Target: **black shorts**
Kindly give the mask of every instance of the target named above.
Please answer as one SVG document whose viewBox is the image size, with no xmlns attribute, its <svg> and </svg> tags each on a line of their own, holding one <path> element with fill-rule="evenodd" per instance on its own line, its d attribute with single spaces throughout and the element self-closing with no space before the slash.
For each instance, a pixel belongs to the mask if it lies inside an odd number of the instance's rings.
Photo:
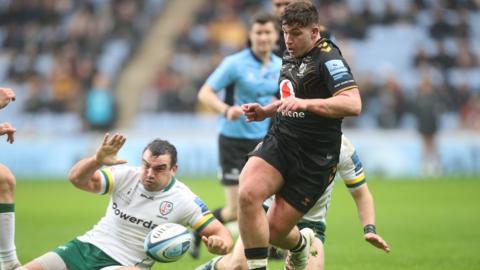
<svg viewBox="0 0 480 270">
<path fill-rule="evenodd" d="M 219 147 L 219 160 L 220 170 L 219 177 L 223 185 L 228 186 L 234 185 L 238 185 L 239 177 L 241 171 L 247 160 L 247 156 L 249 152 L 253 150 L 255 147 L 261 140 L 241 139 L 228 137 L 221 135 L 219 135 L 218 143 Z"/>
<path fill-rule="evenodd" d="M 322 152 L 313 145 L 306 149 L 298 144 L 290 142 L 287 144 L 278 140 L 274 135 L 268 134 L 260 145 L 251 152 L 248 156 L 256 156 L 263 159 L 278 170 L 284 178 L 284 184 L 278 193 L 281 196 L 292 206 L 299 211 L 305 213 L 312 207 L 321 196 L 329 184 L 334 178 L 339 158 L 340 144 L 338 146 L 338 150 L 333 153 L 328 153 Z"/>
</svg>

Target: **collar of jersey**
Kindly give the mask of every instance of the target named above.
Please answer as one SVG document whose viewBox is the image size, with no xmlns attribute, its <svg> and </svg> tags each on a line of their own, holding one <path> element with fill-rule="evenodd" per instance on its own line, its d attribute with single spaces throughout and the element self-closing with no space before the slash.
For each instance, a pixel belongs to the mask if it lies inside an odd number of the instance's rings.
<svg viewBox="0 0 480 270">
<path fill-rule="evenodd" d="M 174 177 L 172 177 L 167 185 L 162 191 L 162 192 L 166 192 L 170 190 L 172 188 L 176 181 L 176 178 Z"/>
<path fill-rule="evenodd" d="M 252 49 L 250 48 L 247 49 L 249 50 L 251 55 L 254 59 L 255 60 L 261 64 L 263 65 L 263 61 L 255 55 Z M 271 53 L 270 58 L 271 61 L 273 61 L 273 53 Z"/>
</svg>

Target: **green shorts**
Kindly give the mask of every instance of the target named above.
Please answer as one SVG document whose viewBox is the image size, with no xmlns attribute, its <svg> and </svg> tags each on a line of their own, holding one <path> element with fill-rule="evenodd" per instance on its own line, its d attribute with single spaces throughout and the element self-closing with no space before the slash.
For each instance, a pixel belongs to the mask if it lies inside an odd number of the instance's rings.
<svg viewBox="0 0 480 270">
<path fill-rule="evenodd" d="M 315 236 L 321 240 L 323 244 L 324 243 L 325 243 L 326 238 L 325 233 L 326 229 L 326 225 L 324 222 L 318 221 L 320 222 L 316 222 L 310 221 L 302 220 L 298 222 L 297 225 L 299 228 L 300 229 L 307 228 L 307 227 L 311 229 L 315 232 Z"/>
<path fill-rule="evenodd" d="M 121 264 L 113 259 L 97 247 L 89 243 L 82 242 L 77 239 L 74 239 L 64 245 L 60 246 L 52 251 L 56 253 L 61 257 L 67 266 L 68 270 L 91 270 L 100 269 L 109 266 L 116 266 Z"/>
</svg>

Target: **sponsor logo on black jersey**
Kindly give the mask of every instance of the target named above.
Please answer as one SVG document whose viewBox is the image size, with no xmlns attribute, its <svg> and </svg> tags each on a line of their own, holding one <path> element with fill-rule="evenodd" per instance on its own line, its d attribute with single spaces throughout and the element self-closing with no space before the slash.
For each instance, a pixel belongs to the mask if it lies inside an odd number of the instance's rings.
<svg viewBox="0 0 480 270">
<path fill-rule="evenodd" d="M 301 111 L 296 111 L 282 110 L 280 112 L 283 117 L 287 117 L 292 118 L 301 119 L 305 118 L 305 112 Z"/>
</svg>

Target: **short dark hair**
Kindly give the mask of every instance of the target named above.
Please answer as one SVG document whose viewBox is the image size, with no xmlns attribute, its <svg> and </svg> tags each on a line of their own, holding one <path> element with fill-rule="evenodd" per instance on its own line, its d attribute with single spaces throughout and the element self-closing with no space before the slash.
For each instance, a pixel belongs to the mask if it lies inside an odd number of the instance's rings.
<svg viewBox="0 0 480 270">
<path fill-rule="evenodd" d="M 177 163 L 177 151 L 174 145 L 165 140 L 157 139 L 155 139 L 152 141 L 144 148 L 143 152 L 144 154 L 147 149 L 150 150 L 153 156 L 158 156 L 162 155 L 169 154 L 171 158 L 171 162 L 170 163 L 171 167 L 175 166 Z"/>
<path fill-rule="evenodd" d="M 255 23 L 261 24 L 265 24 L 269 22 L 272 22 L 275 27 L 275 28 L 278 32 L 280 30 L 280 26 L 279 26 L 277 17 L 274 15 L 270 13 L 264 12 L 259 12 L 252 16 L 252 17 L 250 21 L 250 29 L 252 28 Z"/>
<path fill-rule="evenodd" d="M 282 25 L 287 25 L 291 26 L 296 25 L 300 27 L 304 27 L 313 25 L 319 23 L 319 17 L 317 9 L 314 4 L 310 1 L 295 1 L 297 2 L 290 3 L 285 9 L 281 16 L 281 21 Z"/>
</svg>

